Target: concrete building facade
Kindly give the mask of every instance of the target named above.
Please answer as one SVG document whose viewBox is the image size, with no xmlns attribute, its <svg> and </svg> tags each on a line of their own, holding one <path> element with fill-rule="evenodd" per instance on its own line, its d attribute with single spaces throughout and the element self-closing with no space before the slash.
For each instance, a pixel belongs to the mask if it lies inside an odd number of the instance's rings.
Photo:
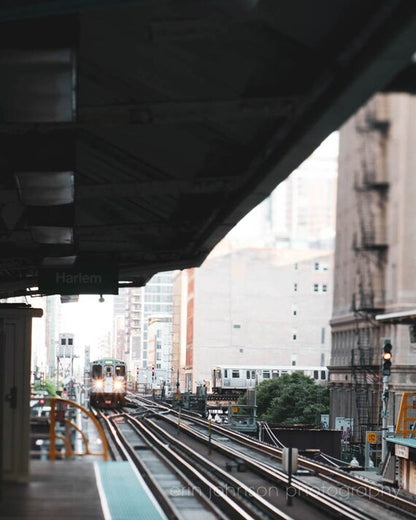
<svg viewBox="0 0 416 520">
<path fill-rule="evenodd" d="M 396 319 L 387 319 L 385 315 L 400 311 L 410 311 L 416 307 L 416 279 L 414 275 L 416 259 L 416 229 L 413 223 L 416 213 L 414 198 L 416 186 L 416 151 L 414 145 L 416 133 L 416 98 L 405 94 L 376 95 L 352 117 L 340 129 L 336 240 L 334 274 L 334 300 L 331 324 L 332 342 L 330 369 L 331 391 L 331 427 L 339 416 L 352 419 L 352 441 L 362 445 L 367 431 L 380 429 L 384 395 L 381 368 L 381 354 L 384 340 L 390 339 L 393 346 L 392 372 L 389 378 L 388 425 L 394 425 L 402 391 L 416 387 L 416 341 L 409 334 L 408 324 L 403 325 Z"/>
<path fill-rule="evenodd" d="M 292 365 L 325 366 L 329 362 L 330 344 L 330 333 L 329 324 L 332 302 L 332 252 L 321 250 L 266 249 L 249 248 L 228 251 L 220 250 L 208 258 L 202 267 L 177 274 L 177 288 L 186 292 L 177 301 L 186 301 L 186 306 L 178 304 L 178 308 L 186 313 L 186 338 L 181 338 L 185 349 L 185 365 L 177 368 L 181 373 L 181 381 L 186 390 L 195 391 L 198 385 L 205 384 L 209 390 L 212 384 L 212 371 L 215 366 L 230 364 L 247 366 L 256 365 Z M 175 347 L 180 346 L 181 341 L 178 337 Z M 186 275 L 186 283 L 179 281 Z M 179 359 L 180 355 L 174 354 L 174 359 Z"/>
</svg>

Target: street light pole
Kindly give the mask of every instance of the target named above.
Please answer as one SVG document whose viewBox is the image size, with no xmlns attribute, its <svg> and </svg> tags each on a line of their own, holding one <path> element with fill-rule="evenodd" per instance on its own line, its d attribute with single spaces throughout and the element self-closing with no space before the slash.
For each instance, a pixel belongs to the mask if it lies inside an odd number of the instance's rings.
<svg viewBox="0 0 416 520">
<path fill-rule="evenodd" d="M 389 396 L 389 379 L 391 371 L 392 359 L 392 345 L 390 339 L 385 339 L 384 342 L 382 356 L 382 369 L 383 381 L 382 404 L 383 402 L 382 411 L 382 450 L 381 457 L 382 463 L 384 465 L 387 454 L 387 438 L 388 422 L 389 412 L 388 408 Z"/>
<path fill-rule="evenodd" d="M 383 402 L 382 411 L 382 448 L 381 459 L 383 465 L 387 454 L 387 438 L 388 422 L 389 412 L 388 408 L 389 396 L 389 376 L 383 376 L 383 381 L 382 404 Z"/>
</svg>

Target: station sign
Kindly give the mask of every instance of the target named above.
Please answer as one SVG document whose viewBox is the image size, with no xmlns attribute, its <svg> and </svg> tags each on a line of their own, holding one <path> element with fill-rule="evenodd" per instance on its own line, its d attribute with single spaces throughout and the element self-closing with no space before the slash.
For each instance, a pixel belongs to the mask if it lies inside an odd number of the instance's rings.
<svg viewBox="0 0 416 520">
<path fill-rule="evenodd" d="M 376 444 L 377 442 L 377 432 L 369 431 L 366 434 L 366 441 L 371 444 Z"/>
<path fill-rule="evenodd" d="M 409 448 L 410 447 L 397 444 L 395 444 L 395 455 L 398 457 L 408 459 L 409 457 Z"/>
<path fill-rule="evenodd" d="M 82 264 L 69 268 L 51 268 L 39 270 L 39 288 L 40 292 L 47 295 L 56 294 L 66 295 L 81 294 L 118 294 L 118 268 L 114 265 L 102 265 L 96 264 Z"/>
</svg>

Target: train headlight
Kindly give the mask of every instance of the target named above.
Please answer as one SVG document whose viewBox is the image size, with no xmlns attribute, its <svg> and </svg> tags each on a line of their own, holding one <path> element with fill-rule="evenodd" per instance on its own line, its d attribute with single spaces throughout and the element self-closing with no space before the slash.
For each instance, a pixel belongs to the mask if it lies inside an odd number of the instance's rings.
<svg viewBox="0 0 416 520">
<path fill-rule="evenodd" d="M 124 386 L 123 382 L 121 381 L 115 381 L 114 384 L 114 390 L 118 391 L 122 391 Z"/>
<path fill-rule="evenodd" d="M 101 379 L 96 379 L 98 380 L 94 380 L 93 385 L 95 390 L 102 390 L 104 386 L 103 380 Z"/>
</svg>

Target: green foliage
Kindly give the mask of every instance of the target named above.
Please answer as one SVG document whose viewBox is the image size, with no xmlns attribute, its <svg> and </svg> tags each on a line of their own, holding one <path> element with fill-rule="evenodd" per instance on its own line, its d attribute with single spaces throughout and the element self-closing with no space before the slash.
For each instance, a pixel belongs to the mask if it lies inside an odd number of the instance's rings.
<svg viewBox="0 0 416 520">
<path fill-rule="evenodd" d="M 313 378 L 304 375 L 300 373 L 295 372 L 291 374 L 284 374 L 277 378 L 264 381 L 257 386 L 257 414 L 260 419 L 275 424 L 315 424 L 317 415 L 324 413 L 329 413 L 329 389 L 323 385 L 316 384 Z"/>
<path fill-rule="evenodd" d="M 34 384 L 33 389 L 35 392 L 40 391 L 47 391 L 49 396 L 53 397 L 57 397 L 56 391 L 56 387 L 54 383 L 52 381 L 48 380 L 44 380 L 43 382 L 37 380 Z"/>
</svg>

